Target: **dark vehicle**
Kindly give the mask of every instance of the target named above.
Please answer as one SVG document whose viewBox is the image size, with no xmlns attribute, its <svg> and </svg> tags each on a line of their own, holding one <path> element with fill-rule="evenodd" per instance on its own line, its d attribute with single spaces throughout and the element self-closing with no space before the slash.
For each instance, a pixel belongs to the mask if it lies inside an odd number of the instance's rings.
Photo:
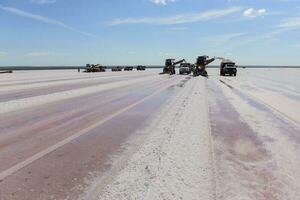
<svg viewBox="0 0 300 200">
<path fill-rule="evenodd" d="M 95 64 L 88 64 L 87 63 L 86 68 L 84 72 L 89 73 L 100 72 L 104 72 L 106 71 L 106 67 L 103 66 L 99 64 L 93 65 Z"/>
<path fill-rule="evenodd" d="M 236 76 L 237 72 L 237 67 L 235 63 L 231 61 L 222 61 L 220 65 L 220 74 L 221 76 L 225 76 L 227 74 L 231 76 L 234 75 L 232 76 Z"/>
<path fill-rule="evenodd" d="M 209 77 L 208 76 L 206 69 L 206 66 L 214 61 L 217 58 L 213 58 L 209 59 L 209 57 L 204 55 L 205 56 L 199 56 L 197 59 L 193 73 L 194 76 L 200 76 L 200 75 L 205 77 Z"/>
<path fill-rule="evenodd" d="M 128 66 L 124 68 L 124 71 L 132 71 L 133 69 L 133 67 Z"/>
<path fill-rule="evenodd" d="M 137 65 L 137 69 L 138 71 L 142 71 L 146 70 L 146 66 L 139 65 L 138 67 Z"/>
<path fill-rule="evenodd" d="M 122 71 L 122 67 L 112 67 L 112 71 L 115 71 L 113 72 L 118 71 Z"/>
<path fill-rule="evenodd" d="M 165 63 L 165 67 L 163 68 L 163 72 L 159 74 L 169 74 L 171 75 L 176 74 L 175 67 L 176 65 L 181 63 L 186 62 L 185 59 L 183 59 L 179 61 L 175 62 L 175 59 L 166 59 Z"/>
<path fill-rule="evenodd" d="M 9 73 L 13 73 L 13 71 L 11 70 L 7 70 L 5 71 L 0 71 L 0 74 Z"/>
<path fill-rule="evenodd" d="M 181 63 L 180 67 L 179 68 L 179 73 L 180 75 L 185 74 L 190 74 L 192 72 L 192 68 L 193 68 L 191 64 L 189 63 Z"/>
</svg>

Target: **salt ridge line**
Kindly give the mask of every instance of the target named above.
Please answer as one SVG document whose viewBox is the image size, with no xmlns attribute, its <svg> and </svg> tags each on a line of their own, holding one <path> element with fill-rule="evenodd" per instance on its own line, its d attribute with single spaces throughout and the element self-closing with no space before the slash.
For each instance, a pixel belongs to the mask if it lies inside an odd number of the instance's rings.
<svg viewBox="0 0 300 200">
<path fill-rule="evenodd" d="M 218 178 L 218 174 L 216 166 L 215 150 L 214 139 L 213 141 L 212 130 L 212 122 L 210 114 L 210 103 L 209 98 L 211 98 L 211 94 L 212 95 L 208 89 L 208 84 L 206 80 L 205 85 L 205 94 L 209 94 L 204 96 L 204 100 L 206 105 L 206 114 L 208 117 L 208 121 L 207 126 L 209 137 L 209 144 L 211 161 L 213 178 L 213 200 L 217 200 L 218 194 L 218 189 L 219 185 Z"/>
<path fill-rule="evenodd" d="M 97 86 L 93 86 L 85 88 L 75 89 L 67 91 L 55 93 L 44 95 L 32 97 L 4 102 L 0 103 L 0 113 L 6 113 L 35 106 L 37 106 L 52 102 L 54 102 L 68 99 L 82 96 L 99 92 L 124 86 L 126 86 L 137 83 L 159 79 L 166 76 L 154 76 L 156 77 L 142 78 L 132 80 L 120 81 L 112 83 L 104 84 Z"/>
<path fill-rule="evenodd" d="M 168 199 L 212 199 L 213 195 L 211 190 L 212 186 L 210 181 L 212 173 L 209 152 L 209 136 L 207 128 L 207 118 L 206 113 L 200 111 L 205 110 L 206 106 L 202 98 L 204 94 L 203 91 L 204 79 L 194 78 L 191 82 L 183 91 L 185 95 L 181 98 L 176 96 L 172 98 L 176 102 L 169 113 L 163 112 L 163 117 L 156 125 L 154 129 L 150 128 L 144 135 L 148 135 L 145 141 L 133 155 L 131 155 L 123 169 L 117 173 L 112 182 L 106 185 L 104 189 L 99 188 L 99 191 L 95 191 L 95 196 L 84 197 L 79 199 L 159 199 L 163 198 Z M 195 85 L 194 90 L 189 90 L 191 84 Z"/>
<path fill-rule="evenodd" d="M 139 134 L 138 136 L 136 135 L 130 137 L 125 143 L 132 145 L 125 147 L 127 148 L 121 156 L 117 158 L 112 157 L 112 165 L 111 169 L 99 177 L 92 181 L 91 185 L 82 195 L 79 199 L 81 200 L 86 199 L 94 200 L 98 200 L 97 196 L 104 191 L 106 185 L 112 183 L 115 178 L 116 174 L 119 174 L 121 170 L 125 168 L 133 154 L 137 152 L 140 147 L 144 144 L 144 142 L 148 140 L 148 134 Z M 174 96 L 162 109 L 159 113 L 168 113 L 166 114 L 158 114 L 158 117 L 155 118 L 154 122 L 144 130 L 141 132 L 145 133 L 152 132 L 160 122 L 174 110 L 179 101 L 183 99 L 187 92 L 181 91 Z"/>
<path fill-rule="evenodd" d="M 93 80 L 94 79 L 108 78 L 121 77 L 126 77 L 133 76 L 131 77 L 145 76 L 155 75 L 158 73 L 130 73 L 130 75 L 118 74 L 118 76 L 117 77 L 115 71 L 114 73 L 103 75 L 104 74 L 99 75 L 93 74 L 88 74 L 80 76 L 79 75 L 67 76 L 63 77 L 59 76 L 46 77 L 48 78 L 44 79 L 41 77 L 40 77 L 37 79 L 36 77 L 24 80 L 20 80 L 18 79 L 14 81 L 9 81 L 9 80 L 0 82 L 0 87 L 10 87 L 17 86 L 23 84 L 36 84 L 48 82 L 68 81 L 77 80 L 84 80 L 82 81 L 89 79 Z"/>
<path fill-rule="evenodd" d="M 246 94 L 253 99 L 254 99 L 264 105 L 271 109 L 274 112 L 280 116 L 287 121 L 299 128 L 300 128 L 300 119 L 299 117 L 300 115 L 292 110 L 283 108 L 281 109 L 275 106 L 276 104 L 277 103 L 275 103 L 271 101 L 266 101 L 272 99 L 266 99 L 266 95 L 265 94 L 264 96 L 262 92 L 258 93 L 252 93 L 248 91 L 244 90 L 243 93 Z M 280 104 L 277 104 L 278 105 L 289 105 L 293 104 L 294 106 L 292 106 L 293 108 L 298 107 L 300 107 L 300 105 L 298 103 L 298 102 L 292 100 L 281 95 L 270 91 L 264 90 L 265 91 L 264 93 L 268 93 L 274 97 L 279 97 L 284 98 L 286 102 L 284 104 L 281 100 Z M 227 80 L 225 79 L 221 79 L 227 84 L 228 84 Z M 237 83 L 231 82 L 232 83 L 236 86 L 240 86 Z M 235 87 L 235 89 L 241 92 L 241 90 Z M 259 89 L 261 89 L 256 86 L 251 86 Z M 299 105 L 299 106 L 297 106 L 294 104 L 296 104 Z M 281 99 L 279 98 L 274 98 L 277 99 Z"/>
<path fill-rule="evenodd" d="M 65 84 L 84 83 L 96 80 L 106 79 L 115 78 L 124 78 L 131 77 L 133 78 L 141 76 L 139 75 L 141 74 L 137 74 L 135 75 L 131 75 L 107 76 L 89 77 L 87 77 L 83 79 L 76 79 L 75 77 L 73 81 L 72 79 L 66 80 L 57 80 L 57 81 L 54 79 L 53 78 L 54 82 L 50 82 L 34 83 L 26 83 L 22 82 L 18 83 L 21 85 L 5 86 L 1 86 L 0 91 L 3 92 L 7 91 L 11 92 L 13 90 L 19 90 L 26 89 L 39 88 L 47 86 L 54 86 L 64 84 Z M 50 78 L 48 81 L 52 81 Z"/>
<path fill-rule="evenodd" d="M 93 129 L 102 124 L 127 111 L 144 102 L 165 90 L 172 85 L 174 84 L 172 83 L 155 92 L 124 108 L 114 113 L 94 124 L 89 127 L 84 129 L 77 133 L 61 141 L 50 147 L 49 147 L 42 151 L 15 165 L 6 170 L 2 171 L 0 174 L 0 181 L 2 181 L 9 176 L 13 174 L 37 160 L 43 157 L 61 147 L 67 144 L 81 136 L 86 134 Z"/>
<path fill-rule="evenodd" d="M 291 138 L 289 134 L 285 134 L 290 131 L 290 124 L 286 124 L 284 120 L 277 118 L 277 113 L 268 112 L 268 110 L 262 110 L 254 108 L 236 94 L 226 86 L 219 83 L 220 87 L 235 109 L 239 113 L 240 117 L 246 121 L 250 128 L 256 132 L 261 138 L 271 138 L 271 144 L 269 139 L 264 142 L 264 146 L 268 151 L 270 156 L 268 163 L 271 161 L 276 164 L 276 169 L 272 169 L 275 179 L 268 179 L 272 181 L 272 188 L 276 187 L 272 193 L 276 195 L 279 199 L 298 199 L 299 195 L 297 189 L 292 188 L 299 188 L 299 166 L 298 156 L 299 152 L 297 140 L 295 138 Z M 271 166 L 266 164 L 264 166 L 266 167 Z M 285 148 L 283 152 L 281 149 Z"/>
</svg>

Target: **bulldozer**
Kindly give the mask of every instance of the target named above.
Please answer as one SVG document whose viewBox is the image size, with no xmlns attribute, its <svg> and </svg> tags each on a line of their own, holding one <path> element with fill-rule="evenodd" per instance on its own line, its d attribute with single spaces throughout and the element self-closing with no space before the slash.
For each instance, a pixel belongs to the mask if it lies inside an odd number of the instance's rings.
<svg viewBox="0 0 300 200">
<path fill-rule="evenodd" d="M 165 67 L 163 68 L 163 72 L 159 74 L 168 74 L 172 75 L 176 74 L 175 67 L 177 65 L 181 63 L 186 62 L 185 59 L 183 59 L 179 61 L 175 61 L 175 59 L 166 59 L 165 63 Z"/>
<path fill-rule="evenodd" d="M 103 66 L 99 64 L 93 65 L 95 64 L 87 64 L 86 66 L 86 70 L 84 72 L 88 73 L 99 72 L 104 72 L 106 71 L 106 67 Z"/>
<path fill-rule="evenodd" d="M 206 70 L 206 66 L 216 60 L 215 56 L 214 58 L 209 58 L 209 57 L 205 55 L 203 56 L 198 56 L 193 73 L 194 76 L 201 76 L 208 77 L 208 74 Z"/>
</svg>

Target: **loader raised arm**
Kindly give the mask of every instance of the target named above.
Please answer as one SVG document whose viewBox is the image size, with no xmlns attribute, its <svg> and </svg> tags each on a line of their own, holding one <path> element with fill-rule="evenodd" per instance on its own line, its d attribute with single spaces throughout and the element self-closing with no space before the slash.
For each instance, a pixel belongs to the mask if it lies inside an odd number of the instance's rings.
<svg viewBox="0 0 300 200">
<path fill-rule="evenodd" d="M 176 74 L 175 67 L 177 65 L 181 63 L 186 62 L 185 59 L 180 60 L 175 62 L 175 59 L 166 59 L 165 64 L 165 66 L 162 73 L 159 74 L 169 74 L 171 75 Z"/>
</svg>

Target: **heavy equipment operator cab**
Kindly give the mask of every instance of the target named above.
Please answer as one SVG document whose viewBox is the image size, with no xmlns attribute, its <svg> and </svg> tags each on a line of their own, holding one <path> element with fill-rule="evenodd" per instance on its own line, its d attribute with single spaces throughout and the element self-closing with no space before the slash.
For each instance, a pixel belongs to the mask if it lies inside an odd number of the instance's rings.
<svg viewBox="0 0 300 200">
<path fill-rule="evenodd" d="M 175 61 L 175 59 L 166 59 L 165 64 L 165 66 L 173 66 Z"/>
<path fill-rule="evenodd" d="M 196 61 L 197 66 L 200 66 L 205 65 L 203 66 L 207 65 L 207 59 L 210 57 L 203 55 L 205 56 L 199 56 L 197 59 L 197 63 Z"/>
</svg>

